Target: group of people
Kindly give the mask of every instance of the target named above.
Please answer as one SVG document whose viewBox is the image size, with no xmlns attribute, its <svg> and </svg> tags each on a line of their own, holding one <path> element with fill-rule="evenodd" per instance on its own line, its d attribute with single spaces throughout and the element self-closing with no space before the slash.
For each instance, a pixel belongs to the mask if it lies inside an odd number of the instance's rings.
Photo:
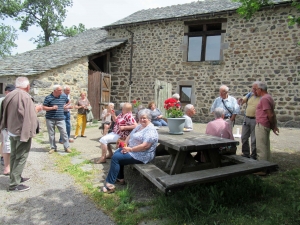
<svg viewBox="0 0 300 225">
<path fill-rule="evenodd" d="M 243 121 L 241 138 L 242 144 L 242 156 L 244 157 L 261 160 L 270 160 L 270 131 L 272 130 L 276 136 L 280 133 L 278 128 L 275 111 L 275 104 L 272 96 L 268 94 L 267 85 L 263 82 L 258 81 L 253 83 L 251 92 L 247 93 L 246 96 L 237 100 L 228 94 L 229 90 L 228 86 L 222 85 L 219 90 L 220 95 L 213 103 L 210 111 L 215 114 L 215 121 L 208 123 L 206 133 L 216 136 L 233 139 L 232 130 L 235 121 L 236 115 L 240 113 L 240 106 L 247 104 Z M 265 175 L 266 171 L 261 171 L 258 175 Z M 251 140 L 251 150 L 250 152 L 249 137 Z"/>
<path fill-rule="evenodd" d="M 45 110 L 46 123 L 49 136 L 50 149 L 49 154 L 57 151 L 55 136 L 55 127 L 59 129 L 60 137 L 59 142 L 63 144 L 65 152 L 70 153 L 70 142 L 75 141 L 69 137 L 71 131 L 70 120 L 70 109 L 77 109 L 77 124 L 74 139 L 78 137 L 81 126 L 81 137 L 87 137 L 84 135 L 87 118 L 87 113 L 91 108 L 85 92 L 81 92 L 80 96 L 73 107 L 70 101 L 70 87 L 66 86 L 54 85 L 52 93 L 46 97 L 42 105 L 35 105 L 32 98 L 29 94 L 30 86 L 29 80 L 25 77 L 18 77 L 14 85 L 8 85 L 5 89 L 6 97 L 0 99 L 1 115 L 1 121 L 0 125 L 2 141 L 2 154 L 5 163 L 4 174 L 10 176 L 9 191 L 22 191 L 29 190 L 29 186 L 22 184 L 30 179 L 21 176 L 29 153 L 32 138 L 39 130 L 37 115 L 40 110 Z M 153 159 L 158 141 L 158 134 L 155 126 L 167 126 L 160 110 L 156 108 L 155 102 L 149 102 L 147 110 L 140 105 L 135 118 L 132 112 L 132 103 L 122 103 L 120 110 L 115 111 L 113 102 L 109 104 L 102 114 L 103 136 L 99 139 L 102 155 L 95 163 L 107 163 L 106 159 L 111 159 L 110 169 L 104 187 L 100 190 L 111 194 L 115 189 L 115 183 L 124 184 L 124 165 L 147 163 Z M 274 110 L 275 106 L 273 99 L 268 93 L 266 84 L 262 82 L 254 82 L 251 91 L 245 97 L 238 100 L 228 94 L 229 88 L 223 84 L 220 88 L 220 96 L 214 101 L 210 110 L 215 115 L 215 120 L 208 123 L 206 133 L 223 138 L 233 139 L 232 131 L 236 116 L 240 111 L 240 105 L 247 104 L 242 129 L 242 148 L 243 156 L 261 160 L 270 160 L 270 129 L 278 136 L 279 131 L 277 126 L 276 117 Z M 187 103 L 184 107 L 185 128 L 193 129 L 193 123 L 191 118 L 196 112 L 193 105 Z M 118 148 L 113 154 L 110 143 L 118 143 Z M 179 94 L 172 95 L 179 102 Z M 251 154 L 249 143 L 249 137 L 251 137 Z M 197 157 L 196 160 L 206 160 Z"/>
</svg>

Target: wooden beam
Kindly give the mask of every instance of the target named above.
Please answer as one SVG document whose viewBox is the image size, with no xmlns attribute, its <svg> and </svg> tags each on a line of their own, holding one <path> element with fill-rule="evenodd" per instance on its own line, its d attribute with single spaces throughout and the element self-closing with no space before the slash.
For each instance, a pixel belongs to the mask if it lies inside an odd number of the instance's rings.
<svg viewBox="0 0 300 225">
<path fill-rule="evenodd" d="M 95 69 L 98 71 L 102 71 L 101 70 L 91 59 L 89 62 L 94 68 Z"/>
</svg>

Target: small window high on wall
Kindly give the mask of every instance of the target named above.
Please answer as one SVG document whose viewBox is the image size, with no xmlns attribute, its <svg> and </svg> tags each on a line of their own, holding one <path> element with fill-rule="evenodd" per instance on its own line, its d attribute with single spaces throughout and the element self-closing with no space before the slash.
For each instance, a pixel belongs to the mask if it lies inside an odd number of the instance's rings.
<svg viewBox="0 0 300 225">
<path fill-rule="evenodd" d="M 222 33 L 226 33 L 226 30 L 222 30 L 222 23 L 227 21 L 223 19 L 218 20 L 200 21 L 195 21 L 185 22 L 187 32 L 184 35 L 188 37 L 187 61 L 191 62 L 204 61 L 215 61 L 220 60 L 221 56 L 221 51 Z"/>
<path fill-rule="evenodd" d="M 185 103 L 190 104 L 191 102 L 192 90 L 192 86 L 180 86 L 180 101 L 181 103 Z"/>
</svg>

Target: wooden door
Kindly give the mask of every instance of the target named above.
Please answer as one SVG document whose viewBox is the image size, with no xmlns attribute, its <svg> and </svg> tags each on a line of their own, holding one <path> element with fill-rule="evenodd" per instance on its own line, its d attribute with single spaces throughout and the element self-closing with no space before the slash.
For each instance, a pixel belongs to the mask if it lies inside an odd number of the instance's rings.
<svg viewBox="0 0 300 225">
<path fill-rule="evenodd" d="M 103 72 L 89 70 L 88 73 L 88 98 L 92 107 L 92 111 L 94 116 L 94 119 L 101 120 L 101 115 L 102 111 L 110 101 L 111 83 L 111 77 L 109 74 L 101 73 Z"/>
<path fill-rule="evenodd" d="M 101 77 L 100 92 L 100 103 L 99 101 L 100 115 L 101 115 L 103 110 L 104 110 L 110 101 L 111 85 L 111 74 L 101 73 Z"/>
<path fill-rule="evenodd" d="M 166 113 L 164 107 L 164 101 L 172 96 L 172 84 L 164 81 L 161 81 L 157 79 L 155 81 L 155 99 L 157 108 L 161 111 L 164 116 L 166 116 Z"/>
</svg>

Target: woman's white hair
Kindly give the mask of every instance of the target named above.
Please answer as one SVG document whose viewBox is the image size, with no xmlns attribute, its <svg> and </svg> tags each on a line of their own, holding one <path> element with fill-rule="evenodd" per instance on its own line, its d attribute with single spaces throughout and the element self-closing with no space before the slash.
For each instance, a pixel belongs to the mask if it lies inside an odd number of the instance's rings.
<svg viewBox="0 0 300 225">
<path fill-rule="evenodd" d="M 151 110 L 149 109 L 143 109 L 139 111 L 138 114 L 138 116 L 139 120 L 142 116 L 146 116 L 147 118 L 147 119 L 151 120 L 152 116 L 151 115 Z"/>
<path fill-rule="evenodd" d="M 15 86 L 18 88 L 26 88 L 30 83 L 27 77 L 18 77 L 15 82 Z"/>
<path fill-rule="evenodd" d="M 172 98 L 174 98 L 178 100 L 180 99 L 180 95 L 177 93 L 176 93 L 172 95 Z"/>
<path fill-rule="evenodd" d="M 110 102 L 109 104 L 108 102 L 108 106 L 114 106 L 114 103 Z"/>
<path fill-rule="evenodd" d="M 56 84 L 58 85 L 53 85 L 53 91 L 54 91 L 58 88 L 62 86 L 60 85 Z"/>
</svg>

